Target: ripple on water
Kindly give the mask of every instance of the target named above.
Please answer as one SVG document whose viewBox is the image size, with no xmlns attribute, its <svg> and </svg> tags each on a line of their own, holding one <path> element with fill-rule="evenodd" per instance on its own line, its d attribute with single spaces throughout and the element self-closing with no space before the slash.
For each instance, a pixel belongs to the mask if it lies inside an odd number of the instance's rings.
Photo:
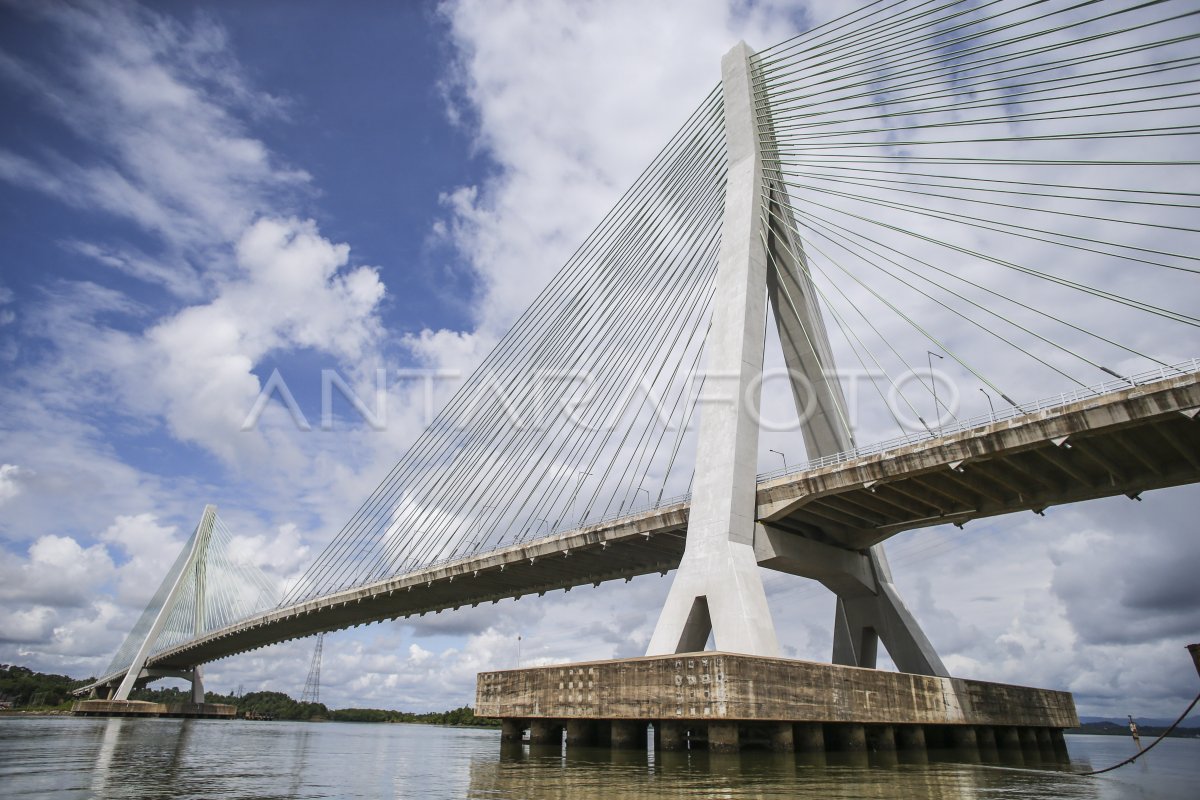
<svg viewBox="0 0 1200 800">
<path fill-rule="evenodd" d="M 1095 779 L 1063 771 L 1039 771 L 946 763 L 877 765 L 756 753 L 725 756 L 698 751 L 674 753 L 500 746 L 498 731 L 409 725 L 178 720 L 51 718 L 0 718 L 0 795 L 6 798 L 469 798 L 491 800 L 599 797 L 608 800 L 671 797 L 696 798 L 986 798 L 990 800 L 1049 797 L 1088 800 L 1190 797 L 1200 775 L 1200 740 L 1169 740 L 1137 764 Z M 1076 770 L 1105 766 L 1128 756 L 1131 743 L 1123 737 L 1068 736 Z"/>
</svg>

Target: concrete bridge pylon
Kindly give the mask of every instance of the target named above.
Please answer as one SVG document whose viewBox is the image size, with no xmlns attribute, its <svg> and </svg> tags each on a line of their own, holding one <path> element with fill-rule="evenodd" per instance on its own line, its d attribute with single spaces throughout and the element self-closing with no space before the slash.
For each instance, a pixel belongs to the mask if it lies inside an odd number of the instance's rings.
<svg viewBox="0 0 1200 800">
<path fill-rule="evenodd" d="M 767 304 L 776 322 L 808 457 L 814 459 L 854 449 L 845 396 L 836 377 L 831 346 L 800 241 L 789 225 L 791 201 L 769 155 L 774 139 L 769 116 L 757 101 L 752 50 L 742 41 L 722 58 L 722 92 L 728 170 L 715 294 L 722 301 L 714 307 L 707 353 L 709 378 L 703 390 L 692 502 L 683 557 L 647 649 L 647 656 L 704 650 L 711 633 L 717 650 L 778 658 L 779 647 L 758 564 L 822 582 L 838 596 L 834 629 L 833 663 L 874 668 L 881 637 L 900 671 L 940 676 L 949 674 L 897 592 L 881 545 L 854 552 L 807 539 L 755 518 L 760 404 Z"/>
</svg>

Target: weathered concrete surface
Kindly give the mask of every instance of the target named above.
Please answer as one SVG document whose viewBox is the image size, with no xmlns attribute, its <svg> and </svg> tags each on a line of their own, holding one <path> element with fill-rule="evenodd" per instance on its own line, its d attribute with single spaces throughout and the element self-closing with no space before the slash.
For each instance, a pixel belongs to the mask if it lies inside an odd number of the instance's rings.
<svg viewBox="0 0 1200 800">
<path fill-rule="evenodd" d="M 1070 728 L 1079 724 L 1070 693 L 993 683 L 871 670 L 819 663 L 712 652 L 591 662 L 482 673 L 477 678 L 476 713 L 482 716 L 529 719 L 744 720 L 886 724 L 983 725 Z"/>
<path fill-rule="evenodd" d="M 727 178 L 715 288 L 721 302 L 714 305 L 705 350 L 708 374 L 703 390 L 695 460 L 694 485 L 684 553 L 647 648 L 647 654 L 660 655 L 704 648 L 711 633 L 718 649 L 776 657 L 780 651 L 754 550 L 761 371 L 765 342 L 766 256 L 761 203 L 763 180 L 750 63 L 751 50 L 742 41 L 721 59 L 727 162 Z"/>
<path fill-rule="evenodd" d="M 1200 421 L 1187 415 L 1200 406 L 1200 373 L 1191 373 L 882 453 L 759 482 L 757 516 L 769 526 L 793 535 L 857 551 L 903 530 L 987 516 L 1200 481 Z M 181 669 L 288 640 L 397 617 L 431 612 L 677 568 L 682 553 L 690 506 L 681 503 L 443 564 L 296 605 L 273 610 L 150 657 L 149 666 Z M 121 674 L 101 678 L 101 684 L 121 679 Z"/>
<path fill-rule="evenodd" d="M 72 707 L 72 714 L 79 716 L 129 717 L 164 717 L 185 718 L 230 719 L 236 718 L 236 707 L 228 704 L 196 703 L 168 704 L 139 701 L 94 700 L 76 701 Z"/>
</svg>

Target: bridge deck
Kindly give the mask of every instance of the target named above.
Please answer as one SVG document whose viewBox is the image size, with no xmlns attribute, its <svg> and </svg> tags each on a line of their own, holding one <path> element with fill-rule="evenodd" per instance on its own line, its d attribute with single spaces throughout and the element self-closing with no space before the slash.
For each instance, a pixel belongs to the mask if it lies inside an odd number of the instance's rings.
<svg viewBox="0 0 1200 800">
<path fill-rule="evenodd" d="M 758 516 L 766 524 L 848 550 L 864 548 L 905 530 L 1025 510 L 1039 511 L 1052 505 L 1196 482 L 1200 477 L 1200 373 L 1189 373 L 859 458 L 759 481 Z M 682 556 L 689 505 L 680 503 L 432 567 L 263 614 L 155 655 L 148 664 L 157 668 L 188 667 L 295 638 L 398 617 L 417 615 L 674 569 Z"/>
</svg>

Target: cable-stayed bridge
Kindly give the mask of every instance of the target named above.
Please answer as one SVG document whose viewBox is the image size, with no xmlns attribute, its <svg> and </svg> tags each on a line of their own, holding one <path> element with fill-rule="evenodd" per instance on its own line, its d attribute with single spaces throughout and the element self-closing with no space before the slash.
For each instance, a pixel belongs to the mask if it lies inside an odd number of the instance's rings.
<svg viewBox="0 0 1200 800">
<path fill-rule="evenodd" d="M 648 654 L 702 651 L 711 634 L 719 650 L 771 657 L 779 651 L 759 572 L 760 565 L 820 581 L 838 596 L 833 662 L 872 668 L 880 639 L 902 672 L 945 677 L 942 661 L 894 589 L 881 542 L 902 531 L 1058 504 L 1196 482 L 1200 475 L 1198 364 L 1174 357 L 1196 351 L 1198 163 L 1191 157 L 1200 82 L 1197 12 L 1185 3 L 878 2 L 756 54 L 742 44 L 725 56 L 720 82 L 301 578 L 277 604 L 210 591 L 225 539 L 198 532 L 96 690 L 124 699 L 134 684 L 168 674 L 198 676 L 198 664 L 326 630 L 650 573 L 678 570 Z M 763 364 L 777 350 L 808 462 L 778 475 L 759 475 L 760 413 L 770 399 Z M 960 419 L 932 376 L 934 359 L 989 404 L 986 417 Z M 878 400 L 867 413 L 850 402 L 838 364 L 855 363 Z M 239 582 L 259 584 L 258 575 L 229 569 Z"/>
</svg>

